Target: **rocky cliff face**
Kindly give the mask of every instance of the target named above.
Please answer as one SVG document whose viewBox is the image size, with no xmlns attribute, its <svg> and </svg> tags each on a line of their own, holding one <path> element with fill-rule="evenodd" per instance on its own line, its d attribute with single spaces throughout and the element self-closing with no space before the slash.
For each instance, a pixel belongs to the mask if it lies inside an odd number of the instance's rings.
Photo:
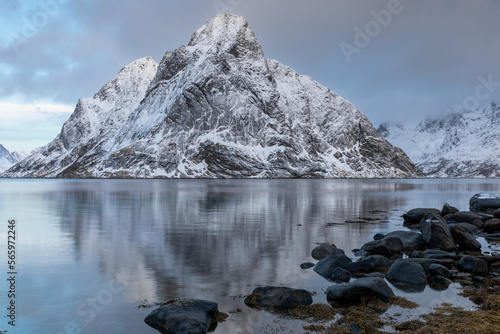
<svg viewBox="0 0 500 334">
<path fill-rule="evenodd" d="M 260 45 L 245 19 L 231 14 L 215 17 L 194 33 L 188 45 L 167 53 L 158 66 L 151 58 L 142 59 L 127 66 L 92 98 L 80 100 L 71 118 L 67 121 L 58 137 L 39 152 L 9 170 L 4 176 L 39 177 L 276 177 L 416 177 L 423 176 L 401 149 L 394 147 L 381 137 L 365 116 L 350 103 L 308 77 L 300 75 L 291 69 L 265 57 Z"/>
<path fill-rule="evenodd" d="M 494 103 L 480 110 L 471 111 L 459 114 L 448 115 L 439 119 L 428 119 L 411 128 L 396 124 L 381 124 L 378 131 L 393 144 L 403 149 L 423 172 L 429 177 L 460 178 L 495 178 L 500 176 L 500 158 L 493 153 L 500 149 L 500 135 L 497 130 L 500 125 L 500 105 Z"/>
</svg>

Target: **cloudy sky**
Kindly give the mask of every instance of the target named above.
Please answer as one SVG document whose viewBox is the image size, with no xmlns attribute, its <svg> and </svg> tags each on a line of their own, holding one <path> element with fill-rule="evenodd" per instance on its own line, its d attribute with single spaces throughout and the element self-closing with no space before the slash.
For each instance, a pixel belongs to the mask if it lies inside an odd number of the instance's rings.
<svg viewBox="0 0 500 334">
<path fill-rule="evenodd" d="M 300 73 L 308 75 L 350 101 L 369 117 L 375 126 L 384 121 L 395 121 L 413 124 L 426 117 L 437 117 L 452 111 L 486 106 L 492 100 L 500 100 L 500 1 L 492 0 L 181 0 L 2 0 L 0 7 L 0 143 L 10 150 L 30 150 L 46 144 L 55 137 L 80 97 L 91 97 L 125 65 L 140 57 L 151 56 L 159 62 L 164 53 L 187 43 L 192 33 L 217 13 L 230 12 L 245 16 L 260 42 L 267 57 L 292 67 Z"/>
</svg>

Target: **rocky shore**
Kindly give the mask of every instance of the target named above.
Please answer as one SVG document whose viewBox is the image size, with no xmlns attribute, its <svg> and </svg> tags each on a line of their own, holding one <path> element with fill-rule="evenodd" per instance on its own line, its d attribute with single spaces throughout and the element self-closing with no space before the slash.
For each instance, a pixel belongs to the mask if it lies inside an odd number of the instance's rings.
<svg viewBox="0 0 500 334">
<path fill-rule="evenodd" d="M 329 333 L 383 333 L 382 329 L 388 326 L 399 333 L 466 333 L 495 332 L 500 324 L 500 253 L 484 251 L 478 238 L 485 238 L 492 242 L 500 238 L 500 194 L 476 194 L 471 198 L 469 211 L 461 211 L 446 203 L 441 209 L 431 208 L 414 208 L 403 215 L 405 230 L 373 235 L 373 240 L 352 251 L 356 259 L 347 258 L 345 251 L 332 244 L 320 244 L 311 251 L 311 255 L 318 263 L 307 262 L 300 265 L 303 270 L 313 270 L 333 284 L 326 291 L 326 303 L 314 304 L 311 292 L 290 287 L 257 287 L 243 302 L 248 306 L 287 317 L 304 318 L 313 318 L 313 323 L 304 327 L 308 332 Z M 186 300 L 177 300 L 164 304 L 147 316 L 146 323 L 163 333 L 186 334 L 214 331 L 218 321 L 222 321 L 228 316 L 219 312 L 216 303 L 206 301 Z M 476 311 L 464 311 L 448 304 L 421 319 L 398 323 L 391 323 L 381 320 L 379 316 L 393 304 L 405 307 L 416 307 L 412 303 L 396 296 L 393 287 L 405 292 L 421 292 L 428 286 L 435 290 L 445 290 L 455 281 L 464 287 L 463 294 L 479 305 Z"/>
</svg>

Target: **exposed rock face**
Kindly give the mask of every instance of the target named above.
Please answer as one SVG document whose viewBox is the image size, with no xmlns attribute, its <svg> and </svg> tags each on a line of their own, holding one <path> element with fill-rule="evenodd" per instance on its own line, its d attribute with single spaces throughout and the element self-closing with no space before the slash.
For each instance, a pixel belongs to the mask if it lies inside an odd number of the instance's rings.
<svg viewBox="0 0 500 334">
<path fill-rule="evenodd" d="M 415 127 L 408 127 L 398 124 L 381 124 L 377 130 L 394 145 L 402 148 L 423 172 L 429 177 L 456 178 L 495 178 L 500 176 L 500 158 L 491 152 L 497 152 L 500 148 L 500 135 L 497 130 L 500 125 L 500 104 L 494 103 L 480 110 L 474 110 L 445 116 L 439 119 L 428 119 L 421 122 Z"/>
<path fill-rule="evenodd" d="M 308 77 L 303 76 L 273 60 L 266 59 L 257 39 L 244 18 L 230 14 L 216 16 L 194 33 L 188 45 L 166 53 L 159 66 L 150 57 L 131 64 L 91 99 L 82 99 L 56 139 L 21 164 L 14 166 L 4 176 L 17 177 L 226 177 L 334 177 L 419 177 L 424 176 L 400 149 L 394 147 L 382 138 L 365 116 L 350 103 Z"/>
</svg>

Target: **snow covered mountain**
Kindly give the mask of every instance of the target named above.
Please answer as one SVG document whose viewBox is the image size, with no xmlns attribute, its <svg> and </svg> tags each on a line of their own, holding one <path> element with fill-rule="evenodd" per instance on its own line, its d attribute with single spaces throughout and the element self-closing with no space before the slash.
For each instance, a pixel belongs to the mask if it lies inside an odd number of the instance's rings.
<svg viewBox="0 0 500 334">
<path fill-rule="evenodd" d="M 500 105 L 494 103 L 480 110 L 448 115 L 439 119 L 428 119 L 421 122 L 415 127 L 409 128 L 402 125 L 383 123 L 377 130 L 394 145 L 403 149 L 416 164 L 428 177 L 471 178 L 493 178 L 500 177 L 500 157 L 493 153 L 500 151 L 500 134 L 497 130 L 500 126 Z"/>
<path fill-rule="evenodd" d="M 0 144 L 0 173 L 4 172 L 6 170 L 12 166 L 16 163 L 22 160 L 28 156 L 29 155 L 24 152 L 9 152 L 5 147 Z"/>
<path fill-rule="evenodd" d="M 226 14 L 216 16 L 193 34 L 188 45 L 166 53 L 159 66 L 150 58 L 145 58 L 128 65 L 92 98 L 80 100 L 74 112 L 57 137 L 40 151 L 9 170 L 2 176 L 19 177 L 234 177 L 418 177 L 423 176 L 402 150 L 394 147 L 382 138 L 366 117 L 349 102 L 312 80 L 273 60 L 266 59 L 259 43 L 243 17 Z"/>
</svg>

